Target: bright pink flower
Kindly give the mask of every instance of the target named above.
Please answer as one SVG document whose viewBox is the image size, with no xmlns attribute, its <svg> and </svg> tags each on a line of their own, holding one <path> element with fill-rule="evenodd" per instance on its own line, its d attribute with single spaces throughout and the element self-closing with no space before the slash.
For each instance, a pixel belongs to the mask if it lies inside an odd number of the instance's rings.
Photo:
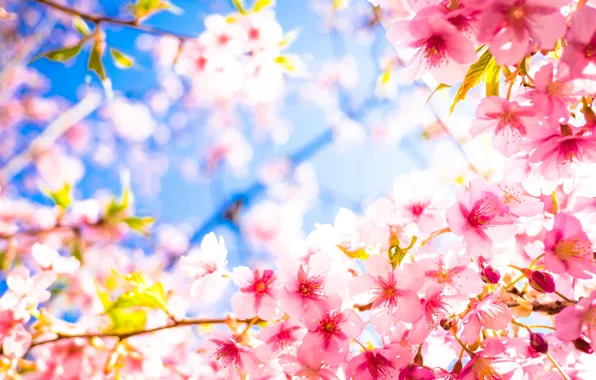
<svg viewBox="0 0 596 380">
<path fill-rule="evenodd" d="M 219 365 L 228 371 L 228 379 L 241 379 L 241 373 L 256 375 L 260 372 L 259 367 L 260 361 L 251 349 L 238 343 L 234 337 L 228 334 L 213 334 L 199 345 L 199 350 L 216 360 Z"/>
<path fill-rule="evenodd" d="M 596 271 L 596 264 L 594 264 L 594 258 L 591 241 L 582 228 L 581 222 L 573 216 L 567 213 L 560 213 L 555 216 L 553 229 L 547 232 L 544 239 L 545 251 L 545 268 L 554 273 L 561 274 L 566 273 L 574 277 L 584 279 L 592 278 Z"/>
<path fill-rule="evenodd" d="M 555 316 L 555 333 L 556 337 L 564 341 L 572 341 L 580 337 L 582 333 L 586 334 L 589 338 L 591 342 L 591 347 L 596 351 L 596 291 L 593 291 L 590 296 L 581 298 L 576 305 L 568 306 Z"/>
<path fill-rule="evenodd" d="M 278 304 L 277 297 L 278 295 L 277 278 L 273 270 L 267 269 L 261 272 L 258 268 L 252 271 L 248 268 L 243 266 L 235 267 L 232 273 L 232 277 L 235 283 L 240 287 L 240 291 L 233 296 L 231 301 L 235 314 L 241 319 L 247 319 L 256 316 L 264 320 L 270 320 L 275 318 L 281 314 L 277 309 Z"/>
<path fill-rule="evenodd" d="M 350 379 L 369 380 L 390 380 L 399 378 L 399 372 L 411 361 L 411 353 L 407 350 L 399 347 L 391 346 L 378 348 L 372 350 L 367 350 L 356 356 L 349 362 L 346 371 L 346 378 Z"/>
<path fill-rule="evenodd" d="M 277 355 L 277 354 L 285 352 L 296 346 L 301 342 L 306 330 L 299 324 L 290 320 L 291 321 L 283 321 L 266 327 L 258 333 L 257 338 L 264 343 L 257 347 L 255 351 L 258 357 L 264 361 L 269 360 Z"/>
<path fill-rule="evenodd" d="M 571 27 L 566 36 L 567 46 L 565 47 L 561 61 L 568 65 L 570 73 L 573 77 L 577 77 L 581 75 L 591 77 L 596 77 L 596 24 L 594 21 L 596 18 L 596 8 L 588 6 L 584 6 L 573 14 L 571 21 Z"/>
<path fill-rule="evenodd" d="M 573 84 L 567 74 L 567 71 L 564 66 L 560 65 L 556 67 L 552 62 L 542 66 L 535 75 L 534 83 L 535 87 L 527 93 L 527 97 L 531 99 L 533 104 L 541 115 L 553 117 L 556 121 L 562 118 L 567 119 L 569 115 L 568 104 L 575 100 L 575 96 Z"/>
<path fill-rule="evenodd" d="M 511 310 L 504 302 L 498 301 L 501 291 L 497 291 L 480 301 L 474 300 L 471 301 L 472 308 L 462 320 L 462 334 L 461 339 L 464 343 L 471 344 L 475 342 L 479 339 L 479 335 L 482 328 L 498 330 L 506 329 L 511 321 L 513 316 Z"/>
<path fill-rule="evenodd" d="M 337 365 L 342 362 L 349 351 L 350 339 L 358 337 L 364 328 L 364 324 L 356 313 L 351 310 L 345 310 L 342 312 L 337 311 L 331 312 L 329 311 L 322 314 L 305 319 L 305 323 L 309 331 L 305 337 L 303 345 L 309 349 L 320 353 L 322 360 L 331 365 Z"/>
<path fill-rule="evenodd" d="M 332 370 L 325 367 L 319 352 L 307 348 L 307 347 L 303 345 L 298 348 L 296 356 L 282 355 L 278 358 L 280 363 L 285 372 L 294 378 L 312 380 L 334 380 L 339 379 Z"/>
<path fill-rule="evenodd" d="M 469 64 L 474 62 L 477 58 L 472 42 L 447 21 L 441 12 L 428 12 L 432 14 L 423 14 L 415 16 L 412 20 L 392 22 L 388 31 L 388 40 L 397 47 L 404 47 L 418 49 L 410 64 L 417 77 L 429 71 L 437 81 L 447 84 L 453 84 L 463 78 Z"/>
<path fill-rule="evenodd" d="M 423 309 L 423 314 L 421 319 L 413 324 L 413 335 L 421 338 L 423 342 L 431 331 L 435 329 L 438 325 L 440 320 L 449 313 L 450 307 L 442 293 L 444 287 L 440 285 L 433 285 L 427 288 L 425 296 L 421 301 Z"/>
<path fill-rule="evenodd" d="M 478 179 L 471 181 L 467 191 L 460 191 L 457 198 L 458 202 L 448 209 L 446 215 L 448 225 L 453 233 L 463 237 L 469 252 L 490 258 L 494 237 L 502 241 L 514 235 L 515 231 L 514 223 L 516 218 L 509 212 L 509 208 L 498 195 L 491 191 L 483 181 Z"/>
<path fill-rule="evenodd" d="M 417 271 L 411 269 L 405 264 L 395 269 L 391 267 L 385 255 L 371 256 L 367 261 L 366 266 L 367 274 L 356 277 L 349 284 L 350 291 L 357 303 L 364 305 L 372 303 L 370 318 L 372 324 L 379 332 L 388 331 L 396 322 L 401 321 L 412 323 L 418 321 L 422 315 L 422 307 L 414 289 L 421 286 L 421 279 Z"/>
<path fill-rule="evenodd" d="M 544 138 L 533 141 L 533 143 L 536 148 L 531 154 L 529 158 L 529 162 L 534 163 L 540 163 L 539 171 L 547 180 L 556 181 L 569 175 L 572 163 L 592 162 L 596 161 L 596 139 L 594 135 L 584 135 L 582 130 L 570 126 L 563 123 L 559 128 L 549 130 L 550 134 Z"/>
<path fill-rule="evenodd" d="M 324 311 L 338 308 L 341 303 L 341 298 L 336 293 L 327 291 L 326 281 L 330 263 L 325 261 L 327 255 L 317 254 L 310 257 L 308 266 L 299 264 L 297 270 L 293 269 L 296 265 L 291 265 L 285 277 L 285 284 L 280 295 L 280 301 L 283 311 L 294 317 L 298 318 L 308 316 L 313 310 Z"/>
<path fill-rule="evenodd" d="M 522 106 L 515 102 L 495 96 L 490 96 L 482 100 L 476 111 L 476 117 L 469 132 L 473 136 L 477 136 L 489 129 L 492 133 L 492 143 L 493 147 L 506 156 L 510 156 L 519 151 L 523 139 L 527 134 L 530 128 L 535 127 L 536 121 L 532 119 L 536 114 L 533 108 Z"/>
<path fill-rule="evenodd" d="M 483 10 L 478 26 L 478 40 L 483 43 L 490 43 L 490 49 L 499 65 L 516 65 L 528 53 L 531 46 L 530 42 L 537 44 L 540 49 L 554 49 L 557 40 L 565 34 L 566 30 L 565 19 L 559 9 L 568 4 L 565 0 L 493 0 L 489 2 L 478 2 L 478 7 Z"/>
</svg>

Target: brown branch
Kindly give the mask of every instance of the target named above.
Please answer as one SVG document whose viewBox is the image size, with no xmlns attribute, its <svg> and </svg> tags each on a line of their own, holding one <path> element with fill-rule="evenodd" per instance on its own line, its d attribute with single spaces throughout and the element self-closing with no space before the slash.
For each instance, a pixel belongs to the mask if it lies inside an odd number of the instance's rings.
<svg viewBox="0 0 596 380">
<path fill-rule="evenodd" d="M 127 20 L 100 15 L 96 15 L 77 10 L 61 4 L 59 4 L 51 0 L 33 0 L 39 3 L 46 5 L 54 9 L 62 12 L 66 14 L 79 17 L 95 24 L 106 23 L 132 28 L 147 33 L 157 35 L 164 35 L 176 38 L 181 41 L 183 40 L 196 38 L 196 36 L 184 35 L 164 30 L 154 27 L 139 24 L 139 20 L 135 19 Z"/>
<path fill-rule="evenodd" d="M 532 307 L 532 311 L 546 313 L 550 315 L 554 315 L 560 312 L 568 306 L 574 305 L 565 301 L 555 301 L 547 303 L 541 303 L 537 301 L 534 301 L 531 303 Z M 516 302 L 510 302 L 506 305 L 511 308 L 513 307 L 524 306 Z"/>
<path fill-rule="evenodd" d="M 62 340 L 80 338 L 90 339 L 95 338 L 118 338 L 119 340 L 123 340 L 132 337 L 156 332 L 172 328 L 197 325 L 222 324 L 229 322 L 247 323 L 259 323 L 263 321 L 260 319 L 241 320 L 235 321 L 232 319 L 221 318 L 217 319 L 183 319 L 170 324 L 147 329 L 132 331 L 124 333 L 110 332 L 102 332 L 74 334 L 66 334 L 58 333 L 56 337 L 31 343 L 30 348 L 51 343 L 57 342 Z"/>
</svg>

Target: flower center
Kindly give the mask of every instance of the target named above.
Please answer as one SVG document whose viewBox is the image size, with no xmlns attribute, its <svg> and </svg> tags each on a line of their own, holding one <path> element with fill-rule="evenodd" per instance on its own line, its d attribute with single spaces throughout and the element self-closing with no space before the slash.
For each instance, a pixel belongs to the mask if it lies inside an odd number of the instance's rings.
<svg viewBox="0 0 596 380">
<path fill-rule="evenodd" d="M 216 360 L 221 361 L 224 367 L 227 367 L 240 361 L 240 354 L 238 349 L 236 345 L 232 342 L 225 342 L 216 350 L 214 354 L 216 358 Z"/>
<path fill-rule="evenodd" d="M 567 240 L 560 240 L 557 244 L 555 248 L 555 253 L 561 260 L 565 260 L 577 256 L 583 256 L 584 252 L 589 252 L 590 246 L 587 242 L 583 240 L 578 237 Z"/>
<path fill-rule="evenodd" d="M 437 67 L 441 65 L 446 59 L 446 44 L 444 38 L 440 36 L 436 35 L 427 39 L 424 43 L 424 58 L 427 63 L 429 67 Z"/>
</svg>

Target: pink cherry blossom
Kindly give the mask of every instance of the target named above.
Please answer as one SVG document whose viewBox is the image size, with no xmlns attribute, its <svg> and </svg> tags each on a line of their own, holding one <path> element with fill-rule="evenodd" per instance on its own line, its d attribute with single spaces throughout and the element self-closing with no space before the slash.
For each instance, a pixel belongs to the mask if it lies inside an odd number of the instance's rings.
<svg viewBox="0 0 596 380">
<path fill-rule="evenodd" d="M 42 271 L 31 276 L 29 270 L 24 267 L 17 267 L 8 274 L 7 283 L 9 290 L 4 296 L 8 299 L 20 300 L 21 303 L 30 307 L 34 307 L 39 303 L 47 301 L 51 295 L 48 289 L 56 279 L 56 273 L 49 271 Z"/>
<path fill-rule="evenodd" d="M 479 335 L 482 328 L 498 330 L 506 329 L 512 319 L 512 313 L 509 307 L 503 302 L 498 300 L 501 293 L 500 290 L 479 301 L 473 300 L 471 304 L 471 309 L 462 320 L 462 330 L 461 339 L 464 343 L 471 344 L 475 342 L 479 339 Z"/>
<path fill-rule="evenodd" d="M 366 350 L 353 358 L 348 364 L 346 371 L 346 377 L 352 379 L 375 380 L 382 380 L 397 379 L 402 368 L 406 366 L 411 359 L 409 351 L 390 346 L 386 347 L 376 348 L 372 350 Z"/>
<path fill-rule="evenodd" d="M 562 65 L 556 66 L 551 62 L 542 66 L 535 75 L 534 84 L 534 89 L 527 93 L 527 97 L 531 99 L 538 112 L 545 116 L 550 116 L 557 120 L 568 118 L 569 113 L 567 109 L 567 104 L 575 100 L 575 93 L 573 84 L 568 75 L 566 68 Z"/>
<path fill-rule="evenodd" d="M 434 285 L 427 288 L 424 298 L 421 301 L 423 312 L 422 318 L 413 324 L 413 330 L 412 334 L 417 336 L 423 342 L 431 331 L 437 328 L 440 320 L 447 315 L 452 308 L 448 303 L 446 297 L 442 294 L 444 287 L 440 285 Z"/>
<path fill-rule="evenodd" d="M 257 336 L 259 340 L 263 342 L 263 344 L 257 347 L 255 351 L 258 357 L 262 360 L 268 360 L 277 355 L 282 353 L 286 353 L 297 346 L 301 341 L 306 332 L 306 329 L 296 322 L 290 321 L 282 321 L 275 324 L 268 326 L 261 330 Z"/>
<path fill-rule="evenodd" d="M 567 45 L 564 50 L 560 61 L 569 66 L 570 73 L 574 78 L 582 75 L 592 77 L 596 77 L 596 26 L 593 21 L 596 16 L 596 9 L 592 6 L 583 6 L 571 17 L 571 27 L 566 35 Z"/>
<path fill-rule="evenodd" d="M 491 191 L 487 185 L 481 180 L 472 180 L 467 191 L 460 191 L 457 203 L 447 210 L 446 216 L 448 225 L 455 234 L 463 237 L 469 251 L 474 252 L 474 255 L 490 256 L 494 238 L 503 239 L 512 236 L 516 232 L 514 227 L 515 217 L 509 211 L 509 209 L 498 195 Z"/>
<path fill-rule="evenodd" d="M 260 362 L 252 350 L 238 343 L 233 336 L 220 334 L 215 334 L 208 337 L 206 341 L 200 344 L 199 350 L 204 350 L 205 354 L 214 358 L 217 362 L 226 372 L 229 379 L 242 379 L 241 373 L 256 375 L 260 372 L 259 366 Z"/>
<path fill-rule="evenodd" d="M 506 156 L 510 156 L 519 151 L 522 144 L 523 139 L 531 128 L 537 128 L 537 122 L 534 118 L 536 114 L 533 108 L 522 106 L 515 102 L 511 102 L 501 97 L 491 96 L 483 99 L 476 111 L 476 119 L 472 124 L 470 131 L 471 136 L 477 136 L 482 133 L 489 130 L 491 131 L 493 147 Z"/>
<path fill-rule="evenodd" d="M 583 332 L 590 340 L 592 348 L 596 350 L 596 291 L 594 291 L 587 297 L 581 298 L 576 305 L 568 306 L 555 316 L 555 333 L 556 337 L 564 341 L 571 341 L 580 337 Z"/>
<path fill-rule="evenodd" d="M 35 243 L 32 248 L 32 256 L 43 270 L 50 270 L 60 274 L 72 273 L 78 269 L 81 263 L 74 257 L 65 258 L 60 256 L 57 251 L 43 244 Z"/>
<path fill-rule="evenodd" d="M 196 297 L 203 293 L 216 282 L 221 279 L 222 274 L 226 273 L 227 257 L 227 250 L 221 236 L 218 240 L 214 233 L 209 233 L 202 240 L 200 249 L 191 249 L 188 255 L 181 257 L 180 261 L 180 265 L 183 271 L 194 280 L 191 290 L 191 296 Z"/>
<path fill-rule="evenodd" d="M 281 355 L 279 358 L 280 363 L 286 373 L 295 378 L 314 380 L 334 380 L 339 379 L 331 370 L 325 367 L 323 362 L 317 351 L 309 349 L 303 345 L 298 348 L 296 356 L 286 355 Z"/>
<path fill-rule="evenodd" d="M 585 279 L 593 278 L 596 273 L 596 264 L 594 264 L 594 257 L 592 248 L 592 244 L 587 234 L 583 231 L 581 222 L 575 217 L 567 213 L 558 213 L 555 217 L 554 225 L 552 229 L 545 234 L 544 242 L 545 268 L 552 272 L 559 274 L 567 273 L 573 277 Z"/>
<path fill-rule="evenodd" d="M 337 365 L 342 362 L 349 351 L 349 343 L 350 339 L 358 337 L 364 328 L 364 324 L 356 313 L 351 310 L 345 310 L 341 312 L 337 311 L 328 311 L 322 314 L 316 315 L 305 319 L 305 323 L 309 331 L 305 337 L 303 345 L 310 351 L 318 352 L 322 360 L 331 365 Z"/>
<path fill-rule="evenodd" d="M 350 291 L 356 302 L 362 305 L 372 303 L 371 310 L 371 322 L 375 328 L 381 331 L 387 331 L 399 320 L 412 323 L 418 321 L 422 316 L 423 312 L 420 300 L 413 289 L 420 284 L 416 271 L 408 271 L 407 264 L 393 270 L 386 256 L 371 256 L 366 263 L 366 274 L 354 278 L 349 285 Z"/>
<path fill-rule="evenodd" d="M 388 32 L 388 40 L 397 47 L 404 47 L 417 49 L 417 53 L 409 64 L 417 77 L 429 71 L 437 81 L 448 84 L 453 84 L 462 78 L 468 65 L 476 60 L 476 53 L 470 40 L 457 31 L 457 29 L 446 20 L 442 13 L 432 13 L 428 15 L 417 15 L 412 20 L 404 21 L 397 21 L 392 23 Z"/>
<path fill-rule="evenodd" d="M 233 296 L 231 302 L 236 315 L 241 319 L 247 319 L 256 316 L 265 320 L 270 320 L 280 315 L 277 309 L 278 303 L 277 298 L 278 294 L 277 277 L 272 269 L 267 269 L 261 272 L 258 268 L 252 271 L 245 266 L 235 267 L 232 273 L 232 277 L 235 283 L 240 287 L 240 291 Z"/>
<path fill-rule="evenodd" d="M 499 65 L 515 65 L 528 53 L 531 47 L 530 42 L 537 44 L 540 49 L 554 49 L 557 40 L 565 34 L 566 30 L 565 20 L 559 9 L 568 4 L 563 0 L 550 0 L 546 2 L 538 0 L 492 0 L 487 3 L 478 2 L 477 6 L 483 11 L 478 24 L 478 40 L 483 43 L 490 43 L 490 49 Z"/>
</svg>

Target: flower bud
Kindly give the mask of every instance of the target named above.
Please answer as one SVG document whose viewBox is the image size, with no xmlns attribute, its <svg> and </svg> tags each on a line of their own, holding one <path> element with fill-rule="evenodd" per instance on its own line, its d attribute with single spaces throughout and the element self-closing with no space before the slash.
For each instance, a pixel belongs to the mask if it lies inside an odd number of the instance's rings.
<svg viewBox="0 0 596 380">
<path fill-rule="evenodd" d="M 490 266 L 487 266 L 482 269 L 481 277 L 482 279 L 485 283 L 496 284 L 499 282 L 500 278 L 500 274 L 498 270 Z"/>
<path fill-rule="evenodd" d="M 439 323 L 442 329 L 446 331 L 450 331 L 454 324 L 454 320 L 449 318 L 442 318 Z"/>
<path fill-rule="evenodd" d="M 539 353 L 546 353 L 548 350 L 548 343 L 544 335 L 540 333 L 531 333 L 530 336 L 530 345 L 533 350 Z"/>
<path fill-rule="evenodd" d="M 594 352 L 590 344 L 586 340 L 581 337 L 576 339 L 572 342 L 577 350 L 587 354 L 591 354 Z"/>
<path fill-rule="evenodd" d="M 398 380 L 431 380 L 436 379 L 432 370 L 426 367 L 413 364 L 411 364 L 405 368 L 400 372 Z"/>
<path fill-rule="evenodd" d="M 553 293 L 556 289 L 554 280 L 552 276 L 548 273 L 540 271 L 533 271 L 529 279 L 529 284 L 536 290 L 540 292 L 547 293 Z"/>
</svg>

